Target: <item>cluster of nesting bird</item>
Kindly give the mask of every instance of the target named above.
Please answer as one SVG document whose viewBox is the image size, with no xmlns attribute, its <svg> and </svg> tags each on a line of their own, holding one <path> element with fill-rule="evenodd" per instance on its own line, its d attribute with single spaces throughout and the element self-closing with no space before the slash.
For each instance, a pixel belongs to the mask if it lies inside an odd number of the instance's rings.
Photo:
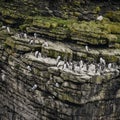
<svg viewBox="0 0 120 120">
<path fill-rule="evenodd" d="M 74 72 L 80 73 L 84 72 L 88 73 L 89 72 L 95 73 L 99 75 L 103 74 L 104 72 L 111 71 L 114 69 L 117 69 L 117 65 L 114 63 L 112 63 L 106 64 L 106 62 L 101 56 L 99 62 L 100 63 L 91 62 L 93 63 L 87 62 L 87 63 L 82 60 L 80 60 L 80 61 L 76 63 L 77 62 L 73 62 L 69 61 L 69 62 L 66 60 L 62 61 L 61 58 L 61 56 L 58 56 L 56 60 L 56 67 L 59 68 L 63 69 L 64 70 L 70 70 Z M 18 33 L 15 35 L 19 38 L 23 38 L 28 39 L 28 37 L 26 33 Z M 36 58 L 42 57 L 40 52 L 39 51 L 35 51 L 35 54 L 34 54 Z M 10 28 L 11 27 L 6 26 L 2 26 L 2 29 L 6 29 L 8 33 L 11 33 Z M 6 77 L 5 73 L 3 70 L 1 76 L 2 81 L 5 81 Z M 31 91 L 33 91 L 38 88 L 37 84 L 34 84 L 30 90 Z M 42 47 L 48 47 L 48 44 L 46 40 L 42 45 Z M 103 20 L 103 16 L 98 16 L 97 19 L 98 21 L 102 21 Z M 35 41 L 34 39 L 30 39 L 29 42 L 29 44 L 33 44 Z M 28 71 L 32 71 L 31 67 L 28 64 L 27 69 Z M 88 46 L 86 44 L 85 49 L 88 53 L 89 49 Z M 34 32 L 34 36 L 35 40 L 37 38 L 37 34 L 35 33 Z M 58 86 L 57 84 L 56 86 Z"/>
<path fill-rule="evenodd" d="M 22 39 L 28 40 L 29 44 L 31 44 L 31 45 L 35 43 L 35 39 L 37 38 L 37 34 L 35 32 L 34 34 L 34 38 L 29 38 L 27 34 L 27 33 L 20 32 L 22 33 L 17 33 L 15 36 L 19 38 L 24 38 Z"/>
<path fill-rule="evenodd" d="M 99 62 L 100 63 L 92 62 L 84 62 L 83 60 L 77 61 L 79 62 L 76 62 L 72 61 L 74 62 L 69 62 L 65 60 L 64 62 L 59 60 L 61 59 L 59 58 L 61 58 L 59 55 L 56 61 L 57 61 L 57 67 L 65 70 L 66 69 L 74 71 L 72 72 L 81 73 L 86 73 L 84 72 L 89 73 L 100 75 L 101 75 L 105 72 L 110 72 L 116 69 L 117 71 L 117 67 L 116 63 L 110 63 L 106 64 L 105 58 L 104 60 L 101 56 Z"/>
<path fill-rule="evenodd" d="M 38 35 L 36 34 L 38 33 L 34 33 L 34 38 L 29 38 L 27 34 L 28 33 L 17 33 L 15 36 L 19 38 L 23 38 L 27 40 L 27 38 L 30 45 L 35 44 L 35 40 L 36 40 Z M 42 45 L 42 47 L 48 47 L 48 41 L 47 43 L 46 39 Z"/>
<path fill-rule="evenodd" d="M 100 57 L 98 64 L 97 62 L 88 62 L 90 61 L 86 62 L 82 60 L 82 59 L 77 62 L 69 60 L 66 60 L 66 59 L 63 61 L 61 56 L 58 56 L 56 59 L 56 63 L 55 63 L 57 68 L 60 69 L 66 70 L 70 70 L 76 73 L 86 73 L 84 72 L 89 73 L 100 75 L 104 73 L 105 72 L 111 72 L 118 69 L 118 65 L 115 63 L 109 63 L 107 64 L 104 58 L 103 60 L 103 57 Z M 41 53 L 39 51 L 35 51 L 35 52 L 34 56 L 39 59 L 40 58 L 42 58 Z M 28 68 L 29 71 L 31 71 L 30 65 Z M 86 47 L 88 52 L 88 46 L 85 46 L 85 49 Z"/>
<path fill-rule="evenodd" d="M 82 73 L 87 74 L 98 75 L 102 75 L 106 72 L 110 72 L 115 71 L 119 72 L 118 69 L 118 65 L 115 63 L 109 63 L 107 64 L 105 60 L 106 59 L 104 59 L 101 57 L 100 56 L 99 63 L 93 62 L 86 62 L 82 60 L 81 60 L 77 62 L 73 61 L 74 62 L 69 61 L 69 62 L 66 60 L 62 61 L 61 58 L 61 56 L 58 56 L 56 60 L 56 64 L 55 62 L 57 68 L 65 71 L 69 70 L 76 73 L 80 74 Z M 40 56 L 41 53 L 38 51 L 36 51 L 34 55 L 35 55 L 36 58 L 41 58 L 41 54 Z M 30 91 L 33 91 L 38 88 L 37 84 L 34 84 L 32 88 L 31 87 Z M 27 69 L 30 73 L 32 71 L 32 67 L 29 65 L 28 64 Z M 5 74 L 2 74 L 2 79 L 5 80 Z M 57 82 L 55 85 L 56 86 L 58 87 L 59 86 Z"/>
<path fill-rule="evenodd" d="M 61 56 L 58 56 L 56 60 L 56 67 L 64 70 L 70 70 L 77 73 L 82 73 L 84 72 L 96 74 L 100 75 L 104 73 L 105 72 L 109 72 L 114 70 L 118 68 L 117 67 L 116 63 L 110 63 L 106 64 L 105 58 L 104 60 L 102 57 L 100 57 L 99 62 L 100 63 L 92 62 L 85 62 L 82 60 L 81 60 L 78 62 L 73 61 L 72 63 L 69 59 L 69 63 L 67 60 L 62 61 L 61 58 Z M 43 55 L 45 58 L 45 55 L 38 51 L 35 51 L 34 56 L 37 58 L 43 58 Z M 48 47 L 49 45 L 47 41 L 44 41 L 43 45 L 42 43 L 42 47 Z M 90 51 L 88 45 L 86 45 L 85 48 L 86 52 Z M 25 33 L 23 34 L 22 35 L 23 38 L 27 38 L 27 34 Z M 30 66 L 27 66 L 27 70 L 30 71 L 32 70 Z M 34 38 L 37 38 L 37 34 L 35 32 L 34 34 Z"/>
</svg>

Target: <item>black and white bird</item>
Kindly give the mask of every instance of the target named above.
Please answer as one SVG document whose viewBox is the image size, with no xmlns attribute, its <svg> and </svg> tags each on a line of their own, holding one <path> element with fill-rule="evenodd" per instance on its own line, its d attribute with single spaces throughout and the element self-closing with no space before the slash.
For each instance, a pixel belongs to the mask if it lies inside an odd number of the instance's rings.
<svg viewBox="0 0 120 120">
<path fill-rule="evenodd" d="M 10 29 L 11 28 L 7 27 L 7 32 L 10 33 Z"/>
<path fill-rule="evenodd" d="M 101 15 L 97 17 L 98 22 L 99 21 L 102 21 L 103 20 L 103 16 Z"/>
<path fill-rule="evenodd" d="M 58 68 L 63 66 L 64 64 L 64 62 L 63 61 L 59 61 L 57 65 Z"/>
<path fill-rule="evenodd" d="M 38 86 L 36 85 L 38 84 L 34 84 L 32 88 L 31 87 L 31 91 L 32 91 L 36 90 Z"/>
<path fill-rule="evenodd" d="M 41 57 L 41 53 L 39 51 L 35 51 L 35 56 L 36 58 Z"/>
<path fill-rule="evenodd" d="M 27 69 L 29 72 L 32 70 L 30 66 L 28 64 Z"/>
<path fill-rule="evenodd" d="M 64 70 L 68 67 L 67 66 L 65 62 L 64 63 L 62 67 L 63 71 Z"/>
<path fill-rule="evenodd" d="M 37 34 L 35 32 L 34 34 L 34 38 L 36 39 L 37 38 Z"/>
<path fill-rule="evenodd" d="M 62 56 L 58 56 L 56 60 L 57 65 L 59 61 L 60 61 L 61 57 Z"/>
<path fill-rule="evenodd" d="M 100 63 L 104 65 L 105 66 L 106 65 L 106 61 L 101 57 L 100 58 Z"/>
<path fill-rule="evenodd" d="M 24 33 L 24 38 L 27 39 L 27 35 L 28 34 Z"/>
<path fill-rule="evenodd" d="M 4 80 L 5 82 L 5 78 L 6 76 L 3 72 L 1 76 L 3 82 Z"/>
<path fill-rule="evenodd" d="M 59 87 L 59 83 L 55 83 L 55 86 L 58 87 Z"/>
<path fill-rule="evenodd" d="M 112 67 L 112 63 L 109 63 L 108 66 L 109 71 Z"/>
<path fill-rule="evenodd" d="M 90 51 L 89 50 L 88 45 L 86 45 L 85 48 L 86 52 Z"/>
<path fill-rule="evenodd" d="M 84 60 L 80 60 L 79 64 L 80 68 L 82 68 L 84 64 L 83 61 Z"/>
<path fill-rule="evenodd" d="M 29 42 L 30 45 L 32 45 L 34 41 L 32 38 Z"/>
</svg>

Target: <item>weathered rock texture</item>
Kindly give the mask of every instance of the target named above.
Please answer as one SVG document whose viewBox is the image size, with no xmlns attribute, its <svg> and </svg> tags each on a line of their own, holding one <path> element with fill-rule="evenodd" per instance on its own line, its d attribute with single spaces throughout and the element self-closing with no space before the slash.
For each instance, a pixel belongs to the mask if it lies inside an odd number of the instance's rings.
<svg viewBox="0 0 120 120">
<path fill-rule="evenodd" d="M 19 50 L 19 46 L 15 48 L 16 45 L 12 48 L 8 41 L 7 43 L 4 38 L 1 42 L 1 52 L 0 56 L 1 56 L 0 62 L 1 70 L 1 74 L 4 73 L 5 75 L 5 81 L 0 80 L 0 109 L 1 119 L 4 120 L 41 120 L 39 119 L 46 120 L 77 120 L 81 119 L 85 120 L 89 119 L 93 120 L 99 119 L 110 120 L 120 119 L 119 109 L 120 89 L 120 82 L 119 73 L 114 72 L 110 72 L 105 74 L 101 76 L 80 74 L 66 71 L 58 69 L 55 65 L 55 58 L 52 63 L 46 60 L 42 61 L 35 57 L 28 51 L 23 50 Z M 19 43 L 15 37 L 9 37 L 9 41 L 19 45 L 22 45 L 22 42 L 26 42 L 19 38 Z M 34 91 L 30 91 L 34 84 L 38 84 L 38 88 Z M 64 57 L 67 48 L 59 45 L 63 50 L 62 54 Z M 54 48 L 52 53 L 59 54 L 59 50 Z M 36 48 L 37 43 L 31 46 L 25 49 Z M 30 65 L 33 71 L 28 71 L 27 68 L 28 65 Z M 72 57 L 73 53 L 71 50 L 68 50 L 69 55 Z M 39 43 L 39 51 L 41 48 L 40 43 L 42 39 L 38 39 Z M 51 51 L 48 46 L 45 51 Z M 2 30 L 4 36 L 8 36 Z M 20 52 L 24 52 L 22 57 Z M 46 52 L 47 56 L 50 54 Z M 53 43 L 49 44 L 50 45 Z"/>
<path fill-rule="evenodd" d="M 10 2 L 2 0 L 0 6 L 0 21 L 1 25 L 8 25 L 13 28 L 11 33 L 9 35 L 6 30 L 1 29 L 0 32 L 0 119 L 3 120 L 120 120 L 120 76 L 118 71 L 109 72 L 101 76 L 93 75 L 78 74 L 73 72 L 61 70 L 56 67 L 54 62 L 56 57 L 61 54 L 63 60 L 65 58 L 77 61 L 81 58 L 88 61 L 99 60 L 100 55 L 108 62 L 117 62 L 119 65 L 120 59 L 120 8 L 120 4 L 119 0 L 114 1 L 110 0 L 106 2 L 102 2 L 82 0 L 71 0 L 67 1 L 61 0 L 62 1 L 54 0 L 28 0 L 14 0 Z M 15 31 L 22 30 L 28 33 L 30 38 L 36 32 L 39 36 L 34 45 L 30 45 L 27 39 L 18 38 L 14 36 Z M 41 51 L 46 56 L 50 57 L 50 61 L 40 60 L 33 56 L 33 52 L 37 50 Z M 44 39 L 48 39 L 49 47 L 41 47 Z M 96 21 L 96 17 L 101 13 L 105 18 L 101 21 Z M 85 44 L 89 45 L 90 51 L 86 52 L 84 48 Z M 35 91 L 31 91 L 31 89 L 35 84 L 39 85 Z M 26 70 L 28 65 L 30 65 L 32 69 L 31 71 Z M 4 72 L 5 76 L 5 81 L 1 77 Z M 54 61 L 51 63 L 51 59 Z"/>
</svg>

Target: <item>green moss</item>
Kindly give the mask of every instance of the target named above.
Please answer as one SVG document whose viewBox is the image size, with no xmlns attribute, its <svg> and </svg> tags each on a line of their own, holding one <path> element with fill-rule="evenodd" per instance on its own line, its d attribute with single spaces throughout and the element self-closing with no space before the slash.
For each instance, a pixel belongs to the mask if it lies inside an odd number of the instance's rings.
<svg viewBox="0 0 120 120">
<path fill-rule="evenodd" d="M 100 76 L 96 76 L 96 81 L 94 81 L 98 84 L 101 84 L 102 82 L 102 77 Z"/>
<path fill-rule="evenodd" d="M 17 69 L 21 68 L 20 67 L 20 64 L 16 64 L 14 67 Z"/>
<path fill-rule="evenodd" d="M 116 43 L 115 44 L 115 48 L 116 48 L 120 49 L 120 44 Z"/>
<path fill-rule="evenodd" d="M 62 100 L 65 100 L 70 102 L 74 102 L 74 97 L 73 99 L 70 95 L 66 94 L 62 94 Z"/>
<path fill-rule="evenodd" d="M 8 24 L 14 24 L 15 22 L 15 20 L 13 19 L 4 19 L 4 22 Z"/>
<path fill-rule="evenodd" d="M 80 1 L 76 0 L 74 0 L 73 3 L 74 6 L 78 6 L 79 8 L 80 4 Z"/>
<path fill-rule="evenodd" d="M 39 76 L 40 74 L 40 70 L 39 70 L 35 68 L 36 69 L 33 69 L 35 74 Z"/>
<path fill-rule="evenodd" d="M 120 22 L 120 11 L 111 11 L 105 14 L 107 15 L 104 16 L 108 17 L 111 21 L 117 22 Z"/>
<path fill-rule="evenodd" d="M 13 50 L 15 47 L 15 41 L 12 41 L 14 40 L 10 37 L 8 37 L 5 42 L 5 45 L 10 46 Z"/>
<path fill-rule="evenodd" d="M 40 20 L 36 20 L 34 21 L 33 22 L 33 26 L 37 26 L 37 27 L 49 29 L 51 25 L 49 21 Z"/>
<path fill-rule="evenodd" d="M 0 27 L 3 25 L 1 21 L 0 23 Z"/>
<path fill-rule="evenodd" d="M 117 42 L 115 41 L 119 38 L 115 35 L 120 33 L 120 23 L 114 23 L 109 21 L 108 19 L 104 18 L 104 20 L 102 22 L 98 21 L 97 22 L 93 21 L 88 22 L 84 21 L 80 22 L 74 19 L 63 20 L 63 19 L 55 17 L 49 17 L 35 16 L 37 17 L 33 18 L 33 23 L 32 25 L 36 28 L 42 28 L 42 30 L 38 31 L 40 34 L 44 34 L 54 38 L 57 40 L 63 40 L 67 38 L 73 39 L 73 40 L 77 38 L 77 40 L 81 39 L 82 40 L 83 38 L 83 41 L 93 45 L 105 45 L 109 42 Z M 23 28 L 27 27 L 25 26 L 23 25 Z"/>
<path fill-rule="evenodd" d="M 98 6 L 93 10 L 95 13 L 99 13 L 101 10 L 100 6 Z"/>
<path fill-rule="evenodd" d="M 18 50 L 26 52 L 30 51 L 32 49 L 28 46 L 30 45 L 26 45 L 18 43 L 15 41 L 10 37 L 8 37 L 5 42 L 5 46 L 10 47 L 14 52 L 14 50 Z"/>
<path fill-rule="evenodd" d="M 114 55 L 104 55 L 105 59 L 108 63 L 111 62 L 117 62 L 118 60 L 118 58 Z"/>
<path fill-rule="evenodd" d="M 105 78 L 106 80 L 110 80 L 112 77 L 113 76 L 109 73 L 107 74 L 106 74 Z"/>
<path fill-rule="evenodd" d="M 115 23 L 117 24 L 113 23 L 109 23 L 111 24 L 105 24 L 105 27 L 104 28 L 110 33 L 115 34 L 119 34 L 120 32 L 120 23 Z"/>
<path fill-rule="evenodd" d="M 31 49 L 29 47 L 21 45 L 16 45 L 14 48 L 17 50 L 27 52 L 31 51 Z"/>
<path fill-rule="evenodd" d="M 109 41 L 109 43 L 113 42 L 117 42 L 117 38 L 118 39 L 116 35 L 111 34 L 107 34 L 106 37 Z"/>
<path fill-rule="evenodd" d="M 116 42 L 119 43 L 120 43 L 120 35 L 117 35 L 117 39 Z"/>
<path fill-rule="evenodd" d="M 24 24 L 19 26 L 20 30 L 24 31 L 24 29 L 25 31 L 27 27 L 30 27 L 30 24 Z"/>
<path fill-rule="evenodd" d="M 51 22 L 51 27 L 54 28 L 56 28 L 58 25 L 58 23 L 56 22 L 52 23 Z"/>
<path fill-rule="evenodd" d="M 46 54 L 48 57 L 57 58 L 58 55 L 60 55 L 63 60 L 65 56 L 68 58 L 72 58 L 72 53 L 71 53 L 67 51 L 55 50 L 57 49 L 53 48 L 55 49 L 49 48 L 50 49 L 42 48 L 42 53 Z"/>
</svg>

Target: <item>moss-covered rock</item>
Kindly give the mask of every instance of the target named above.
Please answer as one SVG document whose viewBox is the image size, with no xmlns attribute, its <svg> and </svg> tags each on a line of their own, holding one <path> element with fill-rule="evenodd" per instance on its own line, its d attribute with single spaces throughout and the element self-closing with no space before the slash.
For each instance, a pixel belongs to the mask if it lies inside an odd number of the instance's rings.
<svg viewBox="0 0 120 120">
<path fill-rule="evenodd" d="M 115 43 L 115 48 L 116 48 L 120 49 L 120 44 L 119 43 Z"/>
<path fill-rule="evenodd" d="M 10 37 L 8 37 L 5 42 L 5 45 L 9 46 L 12 50 L 23 51 L 23 52 L 27 52 L 31 50 L 31 48 L 18 43 L 13 39 Z"/>
<path fill-rule="evenodd" d="M 60 55 L 62 58 L 63 60 L 65 56 L 67 58 L 72 58 L 72 51 L 68 48 L 66 48 L 62 46 L 59 47 L 55 46 L 55 43 L 53 46 L 49 47 L 42 47 L 41 52 L 49 57 L 56 58 L 58 58 L 56 57 Z"/>
<path fill-rule="evenodd" d="M 16 45 L 14 40 L 10 37 L 8 37 L 5 42 L 5 44 L 9 46 L 13 49 L 15 48 L 15 44 Z"/>
<path fill-rule="evenodd" d="M 84 42 L 88 43 L 92 45 L 106 45 L 114 41 L 115 43 L 117 39 L 117 34 L 119 34 L 119 29 L 120 24 L 119 23 L 115 23 L 108 21 L 105 20 L 101 22 L 97 22 L 93 21 L 88 22 L 82 21 L 84 22 L 79 22 L 75 20 L 65 20 L 58 18 L 52 17 L 46 18 L 48 17 L 36 17 L 33 21 L 33 28 L 32 26 L 29 30 L 29 27 L 27 27 L 27 31 L 29 32 L 33 32 L 34 29 L 35 31 L 37 27 L 37 31 L 36 32 L 41 34 L 41 35 L 43 34 L 50 37 L 51 38 L 53 38 L 57 40 L 71 39 L 72 40 L 78 41 L 78 43 L 81 42 L 85 43 Z M 39 30 L 40 28 L 40 32 Z"/>
<path fill-rule="evenodd" d="M 120 11 L 108 11 L 110 12 L 106 13 L 106 17 L 107 17 L 112 21 L 116 22 L 120 22 Z"/>
</svg>

